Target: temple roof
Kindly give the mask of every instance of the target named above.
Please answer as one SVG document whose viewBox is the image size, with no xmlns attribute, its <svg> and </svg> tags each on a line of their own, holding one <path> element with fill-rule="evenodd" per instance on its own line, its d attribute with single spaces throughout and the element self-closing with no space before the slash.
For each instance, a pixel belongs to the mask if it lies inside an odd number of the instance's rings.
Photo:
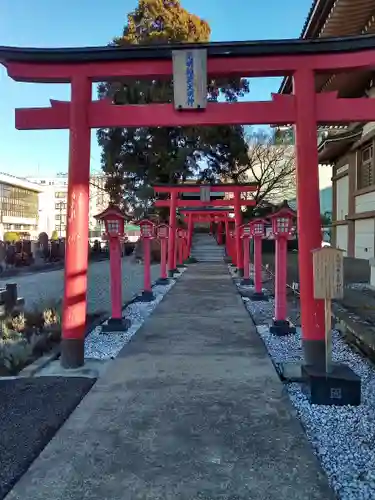
<svg viewBox="0 0 375 500">
<path fill-rule="evenodd" d="M 147 45 L 130 45 L 117 47 L 113 46 L 68 48 L 36 48 L 0 46 L 0 63 L 13 62 L 43 63 L 62 64 L 89 62 L 103 62 L 129 60 L 148 60 L 153 59 L 164 60 L 171 59 L 173 50 L 206 49 L 209 57 L 275 56 L 288 55 L 318 54 L 340 52 L 351 52 L 360 50 L 373 49 L 375 44 L 375 36 L 364 37 L 319 39 L 308 40 L 304 39 L 278 40 L 267 40 L 240 42 L 181 43 L 175 44 Z M 366 2 L 374 2 L 374 0 L 353 0 L 359 4 Z M 336 0 L 336 2 L 346 2 L 350 0 Z"/>
<path fill-rule="evenodd" d="M 305 23 L 302 30 L 301 39 L 310 40 L 323 40 L 329 37 L 337 37 L 362 36 L 375 33 L 375 0 L 314 0 Z M 325 74 L 317 75 L 316 80 L 316 91 L 329 91 L 338 90 L 341 96 L 352 97 L 362 95 L 371 77 L 371 72 L 358 72 L 353 79 L 353 73 L 341 73 L 337 75 Z M 284 78 L 279 91 L 281 93 L 292 93 L 292 78 L 288 76 Z"/>
<path fill-rule="evenodd" d="M 361 139 L 363 127 L 363 124 L 355 124 L 346 130 L 332 134 L 328 134 L 320 143 L 318 147 L 319 161 L 320 164 L 331 164 L 339 157 L 346 153 L 355 142 Z"/>
</svg>

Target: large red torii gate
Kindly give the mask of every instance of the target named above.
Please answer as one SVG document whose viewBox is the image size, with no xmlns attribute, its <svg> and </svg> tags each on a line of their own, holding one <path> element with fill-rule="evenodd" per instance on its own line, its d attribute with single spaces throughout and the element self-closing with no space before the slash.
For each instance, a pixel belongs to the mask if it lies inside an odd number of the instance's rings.
<svg viewBox="0 0 375 500">
<path fill-rule="evenodd" d="M 62 364 L 67 367 L 82 366 L 86 315 L 89 178 L 90 162 L 90 129 L 100 127 L 179 126 L 231 124 L 296 124 L 298 226 L 306 229 L 299 234 L 299 251 L 301 314 L 305 359 L 307 364 L 323 365 L 325 357 L 324 306 L 322 301 L 313 299 L 312 250 L 321 246 L 317 143 L 316 130 L 318 123 L 366 122 L 375 120 L 375 100 L 364 98 L 340 98 L 333 92 L 315 94 L 315 72 L 343 72 L 366 69 L 372 71 L 375 65 L 375 35 L 362 35 L 356 38 L 305 40 L 280 40 L 252 42 L 147 46 L 52 49 L 35 49 L 0 47 L 0 61 L 7 69 L 8 75 L 16 81 L 71 84 L 71 102 L 51 101 L 50 108 L 16 109 L 16 128 L 21 129 L 70 129 L 68 208 L 62 346 Z M 275 95 L 271 102 L 209 103 L 205 110 L 183 112 L 176 110 L 172 104 L 152 104 L 141 106 L 116 106 L 107 100 L 92 102 L 92 82 L 130 78 L 172 78 L 172 50 L 206 49 L 208 58 L 207 73 L 212 77 L 276 76 L 293 75 L 294 95 Z"/>
</svg>

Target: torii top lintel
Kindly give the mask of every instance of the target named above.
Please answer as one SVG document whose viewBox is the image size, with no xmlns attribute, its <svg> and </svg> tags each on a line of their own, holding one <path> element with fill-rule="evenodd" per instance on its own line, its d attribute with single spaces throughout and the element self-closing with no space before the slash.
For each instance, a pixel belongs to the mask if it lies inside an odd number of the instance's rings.
<svg viewBox="0 0 375 500">
<path fill-rule="evenodd" d="M 373 69 L 375 58 L 375 35 L 362 35 L 358 37 L 326 38 L 310 40 L 301 39 L 239 42 L 225 42 L 189 44 L 175 44 L 147 46 L 60 48 L 46 49 L 40 48 L 0 47 L 0 63 L 7 67 L 9 76 L 17 81 L 69 83 L 76 76 L 85 76 L 94 81 L 102 81 L 107 79 L 123 77 L 170 77 L 172 73 L 172 54 L 173 50 L 206 49 L 208 58 L 207 72 L 211 76 L 282 76 L 294 73 L 297 69 L 306 68 L 318 71 L 336 70 L 334 72 L 366 68 Z"/>
<path fill-rule="evenodd" d="M 206 213 L 215 215 L 220 214 L 228 214 L 234 212 L 234 209 L 231 207 L 194 207 L 190 208 L 187 207 L 183 208 L 179 208 L 179 212 L 183 214 L 184 215 L 194 215 L 198 213 L 200 214 L 202 213 Z"/>
<path fill-rule="evenodd" d="M 191 183 L 181 184 L 155 184 L 152 186 L 155 193 L 170 193 L 174 191 L 178 193 L 199 193 L 202 188 L 209 188 L 210 192 L 224 192 L 228 193 L 245 192 L 253 192 L 257 190 L 257 182 L 240 184 L 228 183 L 206 184 L 195 184 Z"/>
</svg>

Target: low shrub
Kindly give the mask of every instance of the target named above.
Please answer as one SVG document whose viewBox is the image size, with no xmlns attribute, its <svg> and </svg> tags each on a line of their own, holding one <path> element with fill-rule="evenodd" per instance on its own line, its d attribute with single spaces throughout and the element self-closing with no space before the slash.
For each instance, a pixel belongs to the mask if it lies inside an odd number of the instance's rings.
<svg viewBox="0 0 375 500">
<path fill-rule="evenodd" d="M 55 303 L 41 309 L 41 311 L 34 309 L 34 310 L 11 316 L 0 322 L 0 375 L 13 375 L 17 373 L 24 367 L 35 359 L 50 351 L 54 344 L 60 340 L 61 336 L 60 303 Z"/>
</svg>

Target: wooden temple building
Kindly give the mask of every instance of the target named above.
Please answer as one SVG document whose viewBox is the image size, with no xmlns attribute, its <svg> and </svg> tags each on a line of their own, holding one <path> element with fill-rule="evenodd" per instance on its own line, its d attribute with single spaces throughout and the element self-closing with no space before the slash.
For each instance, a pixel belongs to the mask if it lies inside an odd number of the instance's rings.
<svg viewBox="0 0 375 500">
<path fill-rule="evenodd" d="M 375 257 L 375 157 L 374 153 L 375 139 L 375 121 L 368 123 L 345 123 L 332 127 L 325 127 L 323 123 L 318 130 L 319 163 L 332 166 L 332 197 L 333 201 L 332 212 L 332 244 L 344 250 L 347 256 L 370 259 Z M 327 37 L 339 37 L 375 33 L 375 0 L 314 0 L 301 34 L 301 38 L 312 39 Z M 338 92 L 340 97 L 355 97 L 366 96 L 370 99 L 375 97 L 375 60 L 374 63 L 374 72 L 364 72 L 332 74 L 321 74 L 316 77 L 316 89 L 320 92 Z M 281 82 L 280 93 L 292 93 L 292 80 L 288 77 Z"/>
</svg>

